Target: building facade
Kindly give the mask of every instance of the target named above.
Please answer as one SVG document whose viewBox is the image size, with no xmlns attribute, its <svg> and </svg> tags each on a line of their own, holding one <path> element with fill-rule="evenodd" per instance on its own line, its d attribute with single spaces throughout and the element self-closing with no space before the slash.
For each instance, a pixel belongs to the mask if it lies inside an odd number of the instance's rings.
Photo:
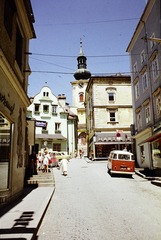
<svg viewBox="0 0 161 240">
<path fill-rule="evenodd" d="M 62 152 L 70 154 L 74 158 L 74 153 L 77 149 L 77 115 L 73 113 L 71 109 L 66 102 L 66 98 L 64 94 L 57 97 L 53 94 L 51 90 L 48 86 L 44 86 L 38 94 L 32 98 L 32 102 L 28 109 L 27 114 L 28 118 L 34 118 L 36 121 L 35 144 L 34 148 L 35 152 L 42 151 L 46 146 L 50 150 Z"/>
<path fill-rule="evenodd" d="M 136 148 L 137 160 L 140 167 L 152 169 L 161 169 L 161 76 L 160 72 L 161 60 L 161 55 L 160 53 L 161 47 L 158 41 L 161 41 L 161 31 L 161 0 L 149 0 L 146 6 L 138 24 L 127 49 L 130 55 L 131 74 L 132 94 L 133 108 L 134 124 L 132 133 L 136 143 Z"/>
<path fill-rule="evenodd" d="M 86 125 L 87 133 L 86 138 L 88 149 L 87 153 L 89 158 L 96 160 L 107 159 L 108 156 L 111 150 L 116 149 L 122 150 L 126 148 L 129 151 L 133 151 L 131 136 L 130 126 L 133 122 L 132 98 L 131 95 L 131 81 L 130 76 L 125 76 L 118 74 L 114 76 L 107 76 L 103 77 L 99 76 L 91 77 L 88 83 L 86 90 L 85 99 L 86 121 Z"/>
<path fill-rule="evenodd" d="M 33 26 L 34 18 L 30 1 L 16 0 L 1 0 L 0 3 L 0 58 L 0 208 L 9 203 L 21 195 L 23 191 L 25 170 L 27 154 L 26 153 L 26 110 L 30 103 L 27 96 L 28 80 L 28 73 L 29 68 L 28 61 L 28 55 L 24 53 L 29 51 L 29 39 L 36 38 Z"/>
<path fill-rule="evenodd" d="M 89 79 L 91 75 L 90 71 L 86 68 L 87 64 L 86 63 L 87 59 L 84 54 L 82 48 L 82 40 L 80 43 L 80 51 L 79 55 L 77 59 L 78 63 L 78 69 L 75 71 L 74 76 L 76 80 L 71 82 L 72 86 L 72 94 L 73 106 L 76 107 L 77 111 L 78 121 L 79 119 L 78 126 L 78 143 L 77 150 L 78 148 L 78 153 L 79 155 L 79 150 L 83 150 L 85 156 L 87 153 L 86 135 L 86 119 L 84 102 L 85 100 L 85 92 Z"/>
</svg>

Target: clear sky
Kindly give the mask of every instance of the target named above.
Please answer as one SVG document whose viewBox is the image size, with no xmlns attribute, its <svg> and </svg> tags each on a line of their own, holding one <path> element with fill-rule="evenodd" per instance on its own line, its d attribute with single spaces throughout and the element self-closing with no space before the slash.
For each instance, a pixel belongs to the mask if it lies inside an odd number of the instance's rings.
<svg viewBox="0 0 161 240">
<path fill-rule="evenodd" d="M 32 73 L 29 77 L 29 81 L 28 96 L 30 97 L 35 95 L 40 92 L 41 88 L 47 83 L 56 97 L 59 94 L 65 94 L 69 105 L 72 106 L 72 86 L 70 82 L 75 80 L 73 74 L 77 69 L 77 59 L 80 49 L 80 37 L 82 40 L 83 51 L 87 59 L 87 67 L 90 71 L 92 75 L 113 75 L 117 73 L 130 74 L 130 66 L 129 55 L 126 50 L 141 16 L 146 5 L 146 0 L 31 0 L 35 21 L 34 26 L 37 38 L 30 40 L 30 44 L 29 51 L 33 54 L 29 56 L 29 62 Z"/>
</svg>

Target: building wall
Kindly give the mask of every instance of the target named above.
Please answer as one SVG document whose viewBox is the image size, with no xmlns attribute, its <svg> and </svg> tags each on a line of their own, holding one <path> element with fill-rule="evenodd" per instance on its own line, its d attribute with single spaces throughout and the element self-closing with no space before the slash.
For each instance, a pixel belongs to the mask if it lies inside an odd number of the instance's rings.
<svg viewBox="0 0 161 240">
<path fill-rule="evenodd" d="M 161 131 L 161 127 L 159 127 L 161 119 L 161 111 L 158 103 L 158 99 L 161 98 L 161 75 L 159 70 L 161 61 L 161 55 L 160 53 L 161 47 L 159 43 L 154 41 L 150 41 L 149 38 L 161 38 L 160 26 L 161 8 L 161 0 L 149 0 L 146 6 L 130 42 L 127 50 L 130 54 L 131 75 L 132 89 L 133 100 L 134 120 L 135 131 L 134 136 L 136 140 L 137 158 L 139 165 L 143 167 L 153 168 L 153 158 L 151 150 L 152 149 L 151 145 L 153 140 L 159 139 L 159 135 Z M 142 148 L 145 148 L 144 152 L 145 160 L 143 164 L 141 155 L 142 151 Z M 151 130 L 148 136 L 144 134 L 149 127 Z M 150 139 L 150 135 L 152 140 L 150 145 L 146 143 L 147 139 Z M 147 76 L 145 85 L 145 74 Z M 142 139 L 139 137 L 142 132 Z M 144 61 L 142 56 L 144 55 Z"/>
<path fill-rule="evenodd" d="M 0 209 L 21 195 L 23 191 L 25 171 L 27 157 L 26 140 L 26 109 L 29 104 L 29 100 L 27 96 L 28 78 L 28 74 L 23 71 L 28 69 L 28 56 L 23 53 L 29 50 L 29 39 L 35 37 L 33 26 L 27 14 L 28 11 L 33 14 L 32 11 L 24 6 L 24 1 L 7 1 L 2 0 L 0 3 L 0 55 L 1 55 L 0 62 L 0 153 Z M 18 44 L 16 41 L 16 31 L 18 25 L 21 30 L 21 38 L 23 35 L 23 44 L 21 49 L 18 50 L 22 53 L 17 59 L 16 52 Z M 13 15 L 6 15 L 5 5 L 10 8 L 10 3 L 12 2 L 12 11 Z M 12 30 L 7 29 L 7 25 L 3 24 L 6 22 L 9 24 Z M 21 60 L 21 65 L 18 64 L 17 60 Z"/>
</svg>

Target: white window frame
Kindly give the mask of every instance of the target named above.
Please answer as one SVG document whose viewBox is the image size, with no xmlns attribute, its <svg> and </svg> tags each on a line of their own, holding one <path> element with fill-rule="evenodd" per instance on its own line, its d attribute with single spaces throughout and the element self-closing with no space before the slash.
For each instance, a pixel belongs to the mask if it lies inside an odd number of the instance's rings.
<svg viewBox="0 0 161 240">
<path fill-rule="evenodd" d="M 57 123 L 59 122 L 55 123 L 55 131 L 60 131 L 61 129 L 61 123 Z"/>
<path fill-rule="evenodd" d="M 156 97 L 156 105 L 157 117 L 159 118 L 161 115 L 161 91 Z"/>
<path fill-rule="evenodd" d="M 152 67 L 153 77 L 154 81 L 158 78 L 159 74 L 159 68 L 157 55 L 152 62 Z"/>
<path fill-rule="evenodd" d="M 148 89 L 148 85 L 147 72 L 145 71 L 142 75 L 142 80 L 143 88 L 143 92 L 144 92 Z"/>
<path fill-rule="evenodd" d="M 152 41 L 150 41 L 150 46 L 152 50 L 156 44 L 156 42 Z M 154 32 L 151 36 L 151 38 L 155 38 L 155 34 Z"/>
<path fill-rule="evenodd" d="M 117 119 L 118 118 L 117 113 L 118 109 L 107 109 L 108 113 L 108 123 L 117 123 L 118 122 Z M 114 113 L 114 120 L 116 121 L 111 121 L 112 116 L 111 118 L 110 114 L 113 113 Z"/>
<path fill-rule="evenodd" d="M 52 113 L 57 113 L 57 106 L 52 106 Z"/>
<path fill-rule="evenodd" d="M 145 114 L 146 122 L 147 126 L 151 121 L 150 110 L 150 103 L 146 105 L 145 108 Z"/>
<path fill-rule="evenodd" d="M 137 118 L 137 126 L 138 130 L 141 130 L 142 128 L 142 124 L 141 111 L 139 111 L 136 116 Z"/>
<path fill-rule="evenodd" d="M 145 51 L 143 50 L 140 55 L 141 59 L 141 63 L 142 65 L 145 61 Z"/>
<path fill-rule="evenodd" d="M 108 95 L 107 99 L 108 97 L 108 103 L 111 104 L 116 102 L 116 88 L 111 87 L 113 88 L 109 87 L 107 89 L 106 87 L 106 91 Z M 110 94 L 113 94 L 113 100 L 110 100 Z"/>
<path fill-rule="evenodd" d="M 136 61 L 133 67 L 134 71 L 134 74 L 136 75 L 138 71 L 137 63 Z"/>
<path fill-rule="evenodd" d="M 136 101 L 140 96 L 139 85 L 139 81 L 137 81 L 137 83 L 135 85 L 135 93 Z"/>
</svg>

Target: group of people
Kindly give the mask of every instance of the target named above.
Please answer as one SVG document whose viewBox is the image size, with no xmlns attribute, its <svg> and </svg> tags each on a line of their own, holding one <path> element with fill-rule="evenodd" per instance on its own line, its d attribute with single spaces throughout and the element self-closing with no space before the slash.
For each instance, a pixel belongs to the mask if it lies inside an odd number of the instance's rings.
<svg viewBox="0 0 161 240">
<path fill-rule="evenodd" d="M 43 172 L 48 172 L 48 170 L 49 172 L 48 167 L 50 156 L 47 150 L 45 148 L 43 154 L 40 150 L 38 155 L 37 157 L 34 151 L 30 156 L 30 173 L 33 174 L 37 172 L 39 170 L 43 170 Z"/>
<path fill-rule="evenodd" d="M 48 166 L 49 164 L 50 155 L 46 149 L 45 148 L 43 154 L 40 150 L 38 155 L 37 157 L 34 151 L 30 156 L 30 174 L 33 174 L 38 172 L 36 171 L 42 170 L 42 171 L 47 173 L 48 172 L 49 172 Z M 66 176 L 67 174 L 67 168 L 68 160 L 64 158 L 64 159 L 61 160 L 59 165 L 61 169 L 62 173 L 62 175 Z"/>
</svg>

